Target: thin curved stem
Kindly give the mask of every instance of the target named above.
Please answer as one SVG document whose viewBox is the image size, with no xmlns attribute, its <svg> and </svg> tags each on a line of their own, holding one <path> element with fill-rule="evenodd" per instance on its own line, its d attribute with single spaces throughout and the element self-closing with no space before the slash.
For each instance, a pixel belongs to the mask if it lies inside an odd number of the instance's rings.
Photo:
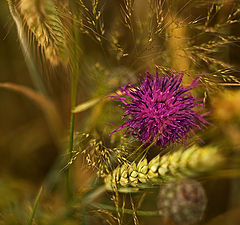
<svg viewBox="0 0 240 225">
<path fill-rule="evenodd" d="M 135 211 L 131 209 L 124 209 L 124 213 L 129 214 L 133 214 L 135 213 L 140 216 L 160 216 L 158 212 L 156 211 L 147 211 L 137 210 Z M 98 209 L 103 209 L 112 211 L 116 211 L 116 208 L 113 206 L 108 205 L 100 203 L 93 203 L 88 206 Z M 120 210 L 122 210 L 121 208 Z"/>
<path fill-rule="evenodd" d="M 41 186 L 39 191 L 35 199 L 32 211 L 29 218 L 27 225 L 32 225 L 34 217 L 35 217 L 36 211 L 40 198 L 41 194 L 43 189 L 42 186 Z"/>
</svg>

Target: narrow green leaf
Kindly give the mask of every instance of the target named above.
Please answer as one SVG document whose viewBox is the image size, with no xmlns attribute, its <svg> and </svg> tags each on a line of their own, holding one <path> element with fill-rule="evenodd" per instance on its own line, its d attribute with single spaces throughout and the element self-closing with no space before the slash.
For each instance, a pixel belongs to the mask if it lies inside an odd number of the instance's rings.
<svg viewBox="0 0 240 225">
<path fill-rule="evenodd" d="M 83 103 L 80 104 L 75 107 L 72 112 L 75 113 L 79 113 L 84 111 L 92 107 L 101 101 L 101 98 L 96 98 L 92 99 Z"/>
<path fill-rule="evenodd" d="M 39 191 L 35 199 L 32 211 L 29 218 L 27 225 L 32 225 L 33 221 L 36 211 L 39 201 L 42 191 L 43 187 L 42 189 L 42 186 L 41 186 Z"/>
</svg>

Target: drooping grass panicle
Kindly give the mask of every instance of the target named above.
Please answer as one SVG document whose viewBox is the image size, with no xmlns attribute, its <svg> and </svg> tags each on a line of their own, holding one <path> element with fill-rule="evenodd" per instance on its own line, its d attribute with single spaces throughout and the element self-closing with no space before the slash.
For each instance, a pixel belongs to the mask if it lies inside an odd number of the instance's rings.
<svg viewBox="0 0 240 225">
<path fill-rule="evenodd" d="M 98 0 L 93 0 L 89 1 L 79 0 L 78 5 L 81 11 L 82 16 L 80 20 L 81 24 L 81 32 L 87 34 L 92 38 L 97 41 L 101 44 L 104 37 L 105 31 L 105 27 L 103 17 L 103 11 L 104 5 Z"/>
<path fill-rule="evenodd" d="M 239 37 L 225 35 L 223 34 L 215 39 L 201 44 L 195 44 L 193 43 L 188 47 L 184 49 L 191 62 L 193 62 L 197 67 L 201 63 L 207 65 L 211 65 L 211 69 L 207 72 L 203 74 L 206 75 L 202 77 L 202 80 L 206 82 L 206 83 L 215 84 L 223 82 L 238 83 L 240 82 L 239 78 L 233 75 L 239 72 L 237 68 L 221 59 L 215 57 L 213 56 L 219 53 L 220 49 L 233 44 L 237 41 L 240 41 Z"/>
<path fill-rule="evenodd" d="M 124 23 L 127 28 L 131 31 L 133 32 L 133 26 L 132 22 L 133 12 L 134 6 L 133 8 L 134 1 L 132 0 L 124 0 L 123 3 L 123 5 L 121 5 L 121 10 L 123 18 Z"/>
<path fill-rule="evenodd" d="M 155 17 L 155 19 L 152 19 L 152 22 L 155 22 L 155 27 L 153 27 L 153 29 L 152 33 L 156 35 L 160 35 L 163 31 L 165 28 L 165 24 L 166 16 L 168 13 L 169 12 L 165 12 L 164 7 L 166 3 L 166 1 L 158 0 L 149 0 L 149 5 L 152 12 Z"/>
<path fill-rule="evenodd" d="M 76 133 L 75 136 L 75 140 L 74 151 L 80 153 L 87 165 L 96 172 L 98 176 L 103 177 L 104 177 L 112 171 L 116 166 L 120 164 L 127 163 L 128 161 L 127 156 L 128 158 L 128 152 L 124 147 L 124 145 L 119 144 L 119 147 L 115 147 L 113 148 L 104 146 L 103 141 L 102 141 L 87 133 Z"/>
<path fill-rule="evenodd" d="M 190 62 L 194 64 L 196 68 L 201 69 L 203 73 L 206 75 L 201 78 L 207 86 L 215 86 L 222 82 L 226 83 L 233 84 L 239 83 L 239 78 L 237 74 L 239 74 L 239 69 L 237 65 L 233 65 L 225 59 L 227 58 L 219 57 L 224 49 L 229 49 L 230 50 L 233 46 L 237 46 L 240 40 L 238 36 L 230 31 L 232 24 L 240 23 L 239 12 L 239 3 L 229 1 L 214 1 L 209 7 L 206 18 L 204 23 L 202 22 L 198 22 L 189 27 L 189 30 L 193 32 L 193 33 L 197 31 L 198 35 L 193 38 L 189 41 L 188 46 L 184 48 L 185 56 L 189 58 Z"/>
<path fill-rule="evenodd" d="M 161 72 L 165 72 L 165 68 L 169 70 L 183 71 L 193 77 L 195 77 L 196 71 L 204 75 L 201 80 L 205 87 L 215 87 L 223 82 L 235 84 L 239 82 L 238 80 L 239 68 L 227 60 L 226 57 L 222 57 L 224 51 L 238 45 L 239 37 L 232 31 L 232 25 L 239 23 L 239 4 L 234 1 L 223 1 L 203 2 L 199 1 L 198 4 L 194 4 L 194 1 L 188 1 L 186 6 L 181 4 L 177 5 L 183 7 L 178 10 L 172 3 L 172 1 L 154 1 L 149 1 L 150 8 L 154 16 L 149 22 L 154 24 L 150 26 L 152 31 L 157 28 L 159 23 L 160 32 L 156 33 L 152 32 L 149 44 L 145 41 L 146 51 L 153 59 Z M 193 18 L 187 15 L 185 11 L 192 8 L 200 8 L 206 10 L 197 17 Z M 155 54 L 149 50 L 151 47 L 156 50 L 158 37 L 162 42 L 161 44 L 162 48 L 158 50 L 162 54 Z M 160 15 L 155 12 L 158 7 Z M 144 31 L 146 35 L 147 26 L 145 26 Z M 164 45 L 167 49 L 162 49 Z"/>
</svg>

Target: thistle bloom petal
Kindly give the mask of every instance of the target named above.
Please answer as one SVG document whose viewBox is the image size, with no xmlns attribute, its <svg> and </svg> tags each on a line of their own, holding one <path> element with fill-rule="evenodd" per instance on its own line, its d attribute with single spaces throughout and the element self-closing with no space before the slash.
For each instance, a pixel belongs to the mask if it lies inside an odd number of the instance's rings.
<svg viewBox="0 0 240 225">
<path fill-rule="evenodd" d="M 175 143 L 181 140 L 186 140 L 189 136 L 190 131 L 194 132 L 194 128 L 199 130 L 208 123 L 204 118 L 204 114 L 199 114 L 203 108 L 202 98 L 201 100 L 191 95 L 190 90 L 194 88 L 198 85 L 199 78 L 197 78 L 187 87 L 183 87 L 181 83 L 183 77 L 183 73 L 176 75 L 173 72 L 170 76 L 163 74 L 161 78 L 158 73 L 153 77 L 149 72 L 145 72 L 145 76 L 139 86 L 128 85 L 119 89 L 121 95 L 117 94 L 111 97 L 122 104 L 119 105 L 125 110 L 123 116 L 124 122 L 120 128 L 113 131 L 111 134 L 120 130 L 126 127 L 126 132 L 134 136 L 144 144 L 149 144 L 154 142 L 158 145 L 163 147 L 171 143 Z"/>
</svg>

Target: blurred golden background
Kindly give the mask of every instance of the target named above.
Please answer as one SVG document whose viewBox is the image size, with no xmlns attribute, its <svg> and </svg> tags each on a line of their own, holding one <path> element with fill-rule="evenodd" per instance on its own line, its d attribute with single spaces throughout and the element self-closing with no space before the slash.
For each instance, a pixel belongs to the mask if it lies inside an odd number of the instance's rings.
<svg viewBox="0 0 240 225">
<path fill-rule="evenodd" d="M 239 154 L 240 140 L 239 92 L 240 76 L 240 6 L 238 1 L 203 1 L 199 0 L 177 1 L 144 1 L 106 0 L 108 1 L 94 1 L 96 8 L 101 14 L 96 26 L 88 21 L 89 13 L 81 6 L 82 13 L 79 21 L 80 42 L 70 48 L 69 52 L 79 48 L 79 77 L 77 87 L 77 104 L 83 103 L 89 100 L 107 96 L 121 86 L 131 82 L 136 83 L 140 74 L 147 70 L 154 73 L 157 67 L 159 72 L 182 71 L 186 74 L 183 82 L 188 85 L 195 77 L 204 74 L 202 81 L 204 88 L 197 93 L 200 97 L 206 97 L 206 107 L 212 112 L 210 119 L 213 126 L 201 135 L 206 144 L 212 143 L 229 148 L 234 156 Z M 37 41 L 28 33 L 31 45 L 31 51 L 42 81 L 47 91 L 47 97 L 39 96 L 35 84 L 31 78 L 31 72 L 22 52 L 17 29 L 9 9 L 8 1 L 0 1 L 0 83 L 5 85 L 0 86 L 0 225 L 25 224 L 31 209 L 35 197 L 41 185 L 46 184 L 40 204 L 35 224 L 103 224 L 105 219 L 100 216 L 93 217 L 85 208 L 71 214 L 66 203 L 64 175 L 67 157 L 65 151 L 68 145 L 71 110 L 71 76 L 68 64 L 71 59 L 63 58 L 61 63 L 54 64 L 50 59 L 44 59 L 44 50 L 39 50 Z M 233 172 L 224 174 L 218 178 L 203 182 L 209 199 L 206 218 L 201 224 L 212 225 L 216 224 L 229 225 L 240 224 L 240 202 L 238 164 L 237 156 Z M 101 102 L 76 114 L 75 131 L 86 132 L 90 131 L 104 139 L 113 129 L 109 124 L 119 124 L 121 111 L 108 102 Z M 93 183 L 95 173 L 88 169 L 81 157 L 77 158 L 73 164 L 73 178 L 78 196 L 82 195 Z M 67 1 L 58 0 L 62 23 L 67 27 L 70 19 L 66 9 Z M 155 218 L 141 218 L 139 224 L 174 224 L 173 222 Z M 90 9 L 93 1 L 86 0 L 83 5 Z M 131 220 L 122 224 L 138 224 Z M 109 199 L 109 192 L 101 198 Z M 148 204 L 155 198 L 150 196 Z M 77 5 L 83 2 L 79 0 Z M 133 14 L 133 17 L 126 17 Z"/>
</svg>

